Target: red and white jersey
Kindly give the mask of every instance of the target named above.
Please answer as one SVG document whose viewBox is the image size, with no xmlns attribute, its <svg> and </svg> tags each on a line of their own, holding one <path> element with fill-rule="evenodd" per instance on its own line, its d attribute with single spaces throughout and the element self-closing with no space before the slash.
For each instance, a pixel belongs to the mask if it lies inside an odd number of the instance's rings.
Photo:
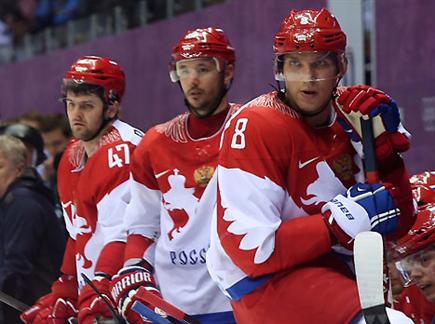
<svg viewBox="0 0 435 324">
<path fill-rule="evenodd" d="M 101 138 L 95 152 L 86 160 L 84 147 L 81 141 L 72 140 L 63 155 L 59 165 L 58 174 L 58 191 L 64 214 L 65 223 L 70 237 L 62 269 L 72 269 L 70 257 L 75 259 L 75 264 L 79 291 L 84 284 L 81 274 L 83 273 L 92 279 L 97 261 L 105 263 L 99 257 L 103 247 L 112 242 L 125 242 L 126 234 L 123 225 L 123 218 L 126 207 L 130 199 L 128 185 L 130 166 L 130 155 L 143 136 L 142 132 L 117 119 Z M 68 274 L 73 270 L 68 270 Z"/>
<path fill-rule="evenodd" d="M 435 302 L 430 303 L 420 291 L 415 284 L 408 287 L 404 288 L 400 296 L 399 301 L 394 304 L 394 308 L 404 313 L 412 319 L 414 323 L 423 324 L 431 324 L 435 319 Z"/>
<path fill-rule="evenodd" d="M 359 160 L 345 133 L 334 118 L 328 127 L 314 129 L 303 122 L 298 114 L 277 98 L 277 92 L 271 92 L 257 98 L 243 106 L 231 119 L 223 133 L 218 165 L 213 181 L 206 191 L 213 202 L 213 195 L 207 191 L 216 190 L 216 207 L 211 230 L 211 246 L 207 253 L 207 265 L 212 277 L 225 292 L 232 288 L 246 278 L 255 278 L 284 271 L 313 260 L 331 251 L 328 229 L 318 215 L 323 204 L 339 194 L 343 194 L 347 188 L 355 183 L 355 179 L 362 177 L 361 169 L 357 164 Z M 313 278 L 302 269 L 298 273 L 301 284 Z M 331 293 L 341 289 L 339 282 L 333 290 L 331 285 L 319 282 L 319 291 L 326 285 Z M 313 295 L 309 305 L 325 304 L 325 300 L 317 301 Z M 291 292 L 297 300 L 303 291 Z M 304 223 L 298 221 L 303 217 L 307 218 Z M 290 301 L 283 301 L 283 308 Z"/>
<path fill-rule="evenodd" d="M 147 132 L 133 155 L 132 170 L 132 199 L 127 211 L 126 226 L 129 234 L 139 234 L 156 241 L 146 252 L 141 250 L 138 255 L 154 265 L 155 273 L 163 298 L 188 313 L 193 314 L 207 314 L 227 311 L 231 310 L 230 304 L 211 279 L 206 268 L 206 252 L 209 246 L 211 217 L 198 209 L 199 202 L 208 183 L 216 169 L 220 137 L 225 124 L 214 134 L 208 138 L 193 139 L 189 134 L 187 127 L 189 113 L 180 115 L 166 123 L 155 126 Z M 231 104 L 225 120 L 240 106 Z"/>
</svg>

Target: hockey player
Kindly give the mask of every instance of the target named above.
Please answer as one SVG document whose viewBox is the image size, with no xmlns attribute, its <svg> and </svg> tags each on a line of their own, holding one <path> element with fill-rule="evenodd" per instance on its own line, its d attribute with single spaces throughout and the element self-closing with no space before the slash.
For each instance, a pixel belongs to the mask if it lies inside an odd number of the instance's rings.
<svg viewBox="0 0 435 324">
<path fill-rule="evenodd" d="M 435 319 L 435 172 L 432 171 L 413 176 L 411 180 L 414 196 L 418 204 L 419 211 L 416 222 L 408 233 L 402 238 L 398 242 L 395 248 L 397 260 L 396 266 L 402 276 L 405 287 L 400 295 L 399 302 L 394 305 L 395 308 L 405 313 L 416 323 L 427 324 L 432 323 Z"/>
<path fill-rule="evenodd" d="M 337 88 L 338 82 L 345 72 L 347 63 L 344 55 L 346 38 L 337 21 L 326 9 L 291 11 L 284 19 L 274 40 L 275 66 L 275 78 L 285 83 L 285 89 L 265 94 L 249 102 L 236 113 L 224 131 L 217 169 L 209 188 L 217 181 L 216 214 L 212 222 L 211 246 L 207 253 L 207 265 L 212 277 L 231 299 L 235 317 L 238 323 L 357 323 L 363 323 L 355 281 L 339 257 L 330 250 L 333 244 L 338 243 L 351 249 L 351 241 L 359 232 L 372 230 L 385 234 L 397 230 L 406 231 L 412 216 L 412 201 L 408 177 L 398 152 L 406 150 L 409 144 L 407 137 L 399 132 L 400 123 L 397 106 L 381 91 L 365 86 Z M 382 179 L 396 185 L 355 183 L 355 176 L 361 176 L 361 165 L 344 129 L 337 122 L 338 104 L 341 108 L 340 118 L 355 147 L 359 149 L 360 139 L 355 122 L 349 116 L 353 110 L 379 118 L 377 125 L 382 130 L 376 140 L 376 150 Z M 410 322 L 400 312 L 389 310 L 405 322 Z"/>
<path fill-rule="evenodd" d="M 109 300 L 109 280 L 121 267 L 125 241 L 125 233 L 123 229 L 123 216 L 129 200 L 129 195 L 126 184 L 129 178 L 130 154 L 143 135 L 140 131 L 119 120 L 120 104 L 125 88 L 125 77 L 122 68 L 115 62 L 107 58 L 92 56 L 85 56 L 76 61 L 66 73 L 63 82 L 63 99 L 70 126 L 75 139 L 71 141 L 61 159 L 58 171 L 58 189 L 69 237 L 61 270 L 62 276 L 53 283 L 51 293 L 43 297 L 20 317 L 27 323 L 64 323 L 67 319 L 78 317 L 79 323 L 92 323 L 95 317 L 109 318 L 110 314 L 106 305 L 83 280 L 82 274 L 86 274 Z"/>
<path fill-rule="evenodd" d="M 198 207 L 199 201 L 216 167 L 220 137 L 225 123 L 239 106 L 228 102 L 227 93 L 232 83 L 235 60 L 234 49 L 221 29 L 211 27 L 188 31 L 175 46 L 172 51 L 171 80 L 179 83 L 189 112 L 180 115 L 165 123 L 156 126 L 148 130 L 132 157 L 132 199 L 125 218 L 128 235 L 125 258 L 125 266 L 112 281 L 112 294 L 122 315 L 131 323 L 140 323 L 144 321 L 130 309 L 135 299 L 145 303 L 140 294 L 146 289 L 162 295 L 164 299 L 192 315 L 203 323 L 234 323 L 229 302 L 210 278 L 205 263 L 205 256 L 209 243 L 210 220 Z"/>
</svg>

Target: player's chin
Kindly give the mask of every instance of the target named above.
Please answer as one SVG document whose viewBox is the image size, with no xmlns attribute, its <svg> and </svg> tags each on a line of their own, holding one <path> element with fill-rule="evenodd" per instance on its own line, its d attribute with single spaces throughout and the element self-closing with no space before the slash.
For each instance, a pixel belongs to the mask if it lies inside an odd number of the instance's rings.
<svg viewBox="0 0 435 324">
<path fill-rule="evenodd" d="M 211 110 L 209 107 L 202 105 L 196 107 L 192 105 L 190 106 L 192 107 L 191 110 L 192 114 L 198 118 L 204 118 L 210 115 Z"/>
<path fill-rule="evenodd" d="M 435 302 L 435 286 L 433 285 L 431 285 L 422 290 L 422 292 L 428 301 L 431 303 Z"/>
</svg>

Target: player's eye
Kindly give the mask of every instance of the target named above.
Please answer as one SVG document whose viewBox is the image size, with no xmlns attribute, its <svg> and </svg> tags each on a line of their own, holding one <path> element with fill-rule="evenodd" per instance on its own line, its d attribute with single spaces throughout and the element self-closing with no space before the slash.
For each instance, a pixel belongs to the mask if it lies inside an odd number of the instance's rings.
<svg viewBox="0 0 435 324">
<path fill-rule="evenodd" d="M 298 60 L 290 59 L 287 61 L 287 65 L 291 67 L 299 67 L 301 65 L 299 61 Z"/>
</svg>

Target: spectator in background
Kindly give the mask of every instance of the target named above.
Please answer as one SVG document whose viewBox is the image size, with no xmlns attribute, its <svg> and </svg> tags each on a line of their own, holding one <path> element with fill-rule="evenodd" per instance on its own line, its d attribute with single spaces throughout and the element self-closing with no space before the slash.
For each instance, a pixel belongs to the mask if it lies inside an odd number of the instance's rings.
<svg viewBox="0 0 435 324">
<path fill-rule="evenodd" d="M 36 111 L 31 111 L 25 113 L 21 115 L 17 118 L 17 122 L 19 123 L 28 125 L 39 131 L 41 127 L 42 120 L 44 119 L 44 116 L 40 113 Z"/>
<path fill-rule="evenodd" d="M 25 144 L 27 151 L 27 165 L 35 168 L 41 164 L 47 158 L 44 152 L 43 140 L 38 130 L 28 125 L 22 124 L 12 124 L 0 126 L 0 135 L 9 135 L 13 136 L 21 140 Z"/>
<path fill-rule="evenodd" d="M 37 23 L 38 28 L 42 29 L 46 27 L 62 25 L 73 19 L 78 18 L 86 14 L 88 12 L 84 12 L 85 4 L 85 0 L 40 0 L 36 8 L 35 12 L 35 16 Z"/>
<path fill-rule="evenodd" d="M 63 153 L 71 136 L 71 130 L 65 114 L 59 113 L 46 114 L 41 121 L 40 128 L 41 133 L 44 143 L 44 150 L 48 157 L 43 163 L 41 173 L 43 179 L 48 186 L 54 193 L 55 206 L 55 210 L 66 236 L 67 232 L 65 222 L 63 216 L 62 206 L 59 200 L 57 186 L 57 168 Z"/>
<path fill-rule="evenodd" d="M 32 304 L 38 298 L 49 291 L 51 282 L 57 277 L 62 259 L 65 240 L 56 218 L 53 206 L 52 195 L 32 167 L 28 164 L 26 146 L 18 139 L 9 135 L 0 135 L 0 290 L 28 304 Z M 0 313 L 0 322 L 9 324 L 20 323 L 17 311 L 1 304 Z"/>
<path fill-rule="evenodd" d="M 64 150 L 71 136 L 71 131 L 67 119 L 64 114 L 58 113 L 46 114 L 41 121 L 40 126 L 40 130 L 44 143 L 44 150 L 48 157 L 44 163 L 43 178 L 53 190 L 56 186 L 56 175 L 57 165 Z"/>
</svg>

